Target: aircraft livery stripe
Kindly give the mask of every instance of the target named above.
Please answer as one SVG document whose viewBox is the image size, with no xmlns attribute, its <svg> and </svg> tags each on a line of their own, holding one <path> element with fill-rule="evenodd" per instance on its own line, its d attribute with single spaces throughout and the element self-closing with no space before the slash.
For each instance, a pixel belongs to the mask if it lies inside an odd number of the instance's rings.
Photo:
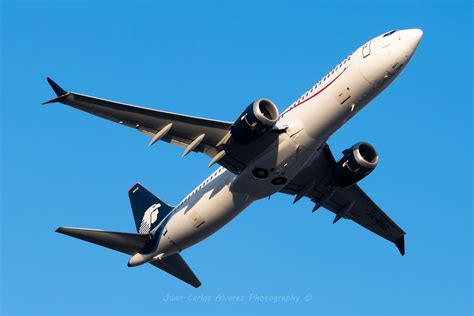
<svg viewBox="0 0 474 316">
<path fill-rule="evenodd" d="M 346 67 L 343 71 L 330 82 L 324 87 L 319 91 L 310 97 L 300 103 L 296 104 L 295 106 L 291 107 L 283 113 L 282 112 L 282 116 L 290 111 L 295 108 L 301 105 L 315 97 L 325 90 L 327 88 L 335 81 L 345 72 L 347 68 Z"/>
</svg>

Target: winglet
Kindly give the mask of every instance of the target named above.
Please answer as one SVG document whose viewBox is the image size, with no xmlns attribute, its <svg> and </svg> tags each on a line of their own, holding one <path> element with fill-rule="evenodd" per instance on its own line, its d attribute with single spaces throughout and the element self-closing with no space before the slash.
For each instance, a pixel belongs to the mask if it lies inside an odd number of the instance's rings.
<svg viewBox="0 0 474 316">
<path fill-rule="evenodd" d="M 50 78 L 48 76 L 46 79 L 54 91 L 57 96 L 57 97 L 47 101 L 46 101 L 41 104 L 47 104 L 51 103 L 60 102 L 64 99 L 70 94 L 63 89 L 56 83 Z"/>
<path fill-rule="evenodd" d="M 66 91 L 60 87 L 57 83 L 52 80 L 52 79 L 48 77 L 46 78 L 48 82 L 58 97 L 67 94 L 67 91 Z"/>
<path fill-rule="evenodd" d="M 394 242 L 396 246 L 400 252 L 400 253 L 403 257 L 405 253 L 405 249 L 404 236 L 402 235 L 401 237 L 394 241 Z"/>
</svg>

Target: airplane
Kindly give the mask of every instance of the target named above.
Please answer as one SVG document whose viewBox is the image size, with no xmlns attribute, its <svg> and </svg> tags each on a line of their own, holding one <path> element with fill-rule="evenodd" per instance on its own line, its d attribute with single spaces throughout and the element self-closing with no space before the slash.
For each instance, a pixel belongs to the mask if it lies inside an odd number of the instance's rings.
<svg viewBox="0 0 474 316">
<path fill-rule="evenodd" d="M 180 254 L 184 250 L 207 238 L 225 225 L 256 200 L 268 197 L 278 192 L 295 196 L 293 203 L 307 196 L 314 204 L 313 212 L 322 207 L 334 213 L 333 224 L 342 219 L 349 219 L 395 244 L 402 256 L 405 252 L 404 231 L 356 184 L 376 168 L 379 157 L 374 147 L 366 142 L 359 142 L 343 150 L 341 159 L 335 160 L 327 142 L 331 135 L 366 106 L 369 102 L 390 85 L 406 66 L 414 54 L 423 35 L 420 29 L 391 30 L 370 40 L 344 59 L 281 114 L 275 104 L 267 98 L 261 98 L 249 104 L 234 122 L 221 121 L 155 110 L 66 91 L 48 77 L 47 80 L 56 94 L 55 98 L 42 104 L 58 102 L 135 129 L 151 138 L 149 147 L 161 140 L 184 148 L 183 157 L 192 152 L 204 153 L 210 157 L 209 167 L 217 163 L 221 166 L 201 183 L 176 206 L 169 205 L 138 183 L 132 186 L 128 192 L 137 233 L 128 233 L 68 227 L 60 227 L 55 231 L 130 255 L 128 266 L 133 267 L 149 263 L 176 277 L 194 287 L 198 287 L 202 284 Z"/>
</svg>

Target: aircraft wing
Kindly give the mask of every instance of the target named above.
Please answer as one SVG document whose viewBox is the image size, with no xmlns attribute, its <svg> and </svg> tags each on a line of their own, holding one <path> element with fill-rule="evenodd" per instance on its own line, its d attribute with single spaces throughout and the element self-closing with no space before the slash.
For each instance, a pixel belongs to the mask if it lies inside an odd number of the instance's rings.
<svg viewBox="0 0 474 316">
<path fill-rule="evenodd" d="M 274 141 L 275 137 L 265 137 L 251 144 L 243 145 L 233 143 L 229 146 L 223 145 L 230 134 L 231 122 L 220 121 L 155 110 L 98 98 L 72 92 L 67 92 L 52 80 L 47 78 L 57 97 L 42 104 L 59 102 L 72 107 L 135 129 L 151 137 L 150 146 L 160 140 L 185 148 L 183 156 L 187 155 L 191 151 L 204 153 L 212 158 L 210 165 L 216 162 L 234 173 L 239 173 L 260 151 L 266 145 L 261 142 L 269 142 Z"/>
<path fill-rule="evenodd" d="M 295 202 L 305 196 L 311 199 L 315 204 L 313 212 L 321 206 L 336 214 L 333 223 L 335 223 L 342 218 L 350 219 L 376 234 L 394 243 L 403 256 L 405 252 L 404 243 L 404 238 L 405 232 L 387 215 L 382 210 L 357 184 L 344 188 L 337 188 L 330 185 L 330 179 L 333 168 L 336 162 L 327 144 L 321 154 L 311 165 L 307 167 L 290 182 L 281 192 L 296 195 Z"/>
</svg>

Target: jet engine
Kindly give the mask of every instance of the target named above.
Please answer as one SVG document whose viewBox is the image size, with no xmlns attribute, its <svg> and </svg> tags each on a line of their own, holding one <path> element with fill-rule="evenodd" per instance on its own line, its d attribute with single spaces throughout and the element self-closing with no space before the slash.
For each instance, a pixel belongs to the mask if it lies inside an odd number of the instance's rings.
<svg viewBox="0 0 474 316">
<path fill-rule="evenodd" d="M 278 109 L 274 103 L 268 99 L 262 98 L 251 103 L 244 111 L 234 123 L 231 128 L 231 137 L 238 143 L 244 144 L 249 142 L 262 135 L 275 126 L 279 118 L 279 113 Z"/>
<path fill-rule="evenodd" d="M 360 142 L 343 151 L 343 157 L 338 161 L 334 170 L 333 179 L 335 185 L 342 187 L 346 187 L 354 184 L 362 179 L 372 172 L 377 165 L 379 157 L 374 147 L 368 143 Z"/>
</svg>

